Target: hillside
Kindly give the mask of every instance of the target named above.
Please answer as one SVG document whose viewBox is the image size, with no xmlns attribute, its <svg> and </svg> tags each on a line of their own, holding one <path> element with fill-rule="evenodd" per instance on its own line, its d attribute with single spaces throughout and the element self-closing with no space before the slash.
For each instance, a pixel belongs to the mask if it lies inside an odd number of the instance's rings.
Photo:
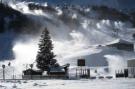
<svg viewBox="0 0 135 89">
<path fill-rule="evenodd" d="M 61 64 L 68 63 L 75 67 L 77 58 L 86 58 L 87 66 L 93 66 L 91 67 L 100 66 L 113 66 L 122 62 L 124 62 L 119 66 L 125 66 L 125 60 L 134 58 L 134 52 L 124 51 L 126 50 L 120 50 L 116 48 L 111 48 L 106 45 L 116 43 L 116 40 L 120 39 L 124 40 L 128 42 L 134 43 L 134 39 L 133 34 L 135 34 L 134 22 L 134 13 L 126 13 L 116 9 L 105 6 L 90 6 L 82 7 L 77 5 L 69 6 L 71 5 L 60 6 L 50 5 L 38 3 L 30 2 L 18 2 L 14 3 L 9 3 L 9 5 L 0 4 L 0 44 L 1 47 L 0 52 L 0 60 L 13 60 L 15 66 L 22 68 L 21 65 L 29 63 L 34 62 L 38 49 L 38 44 L 41 31 L 46 27 L 48 28 L 51 34 L 54 46 L 54 51 L 57 56 L 56 57 Z"/>
</svg>

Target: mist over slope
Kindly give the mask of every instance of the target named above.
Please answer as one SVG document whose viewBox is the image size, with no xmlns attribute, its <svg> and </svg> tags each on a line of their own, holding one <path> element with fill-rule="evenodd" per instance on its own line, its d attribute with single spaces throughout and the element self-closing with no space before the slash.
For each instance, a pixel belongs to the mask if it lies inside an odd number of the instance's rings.
<svg viewBox="0 0 135 89">
<path fill-rule="evenodd" d="M 87 66 L 106 66 L 108 65 L 113 66 L 120 63 L 125 66 L 123 61 L 129 59 L 134 58 L 134 52 L 129 52 L 107 47 L 108 44 L 117 43 L 117 40 L 120 39 L 128 41 L 134 43 L 133 35 L 135 31 L 134 25 L 135 19 L 133 13 L 124 13 L 119 10 L 104 6 L 96 6 L 82 7 L 78 5 L 72 6 L 63 6 L 47 5 L 47 3 L 43 3 L 23 2 L 17 2 L 13 3 L 9 3 L 8 6 L 1 4 L 0 5 L 0 41 L 2 49 L 0 49 L 0 60 L 4 60 L 6 59 L 14 61 L 14 64 L 20 67 L 20 64 L 34 63 L 38 49 L 38 44 L 40 36 L 41 31 L 47 27 L 51 34 L 52 39 L 54 44 L 54 51 L 57 56 L 58 61 L 63 64 L 66 63 L 71 63 L 71 65 L 76 65 L 76 60 L 79 58 L 86 58 Z"/>
</svg>

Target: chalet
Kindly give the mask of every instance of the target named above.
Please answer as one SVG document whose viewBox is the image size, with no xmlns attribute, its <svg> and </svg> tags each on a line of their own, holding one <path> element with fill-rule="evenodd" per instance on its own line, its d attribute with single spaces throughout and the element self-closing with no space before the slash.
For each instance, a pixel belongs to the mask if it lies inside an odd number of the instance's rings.
<svg viewBox="0 0 135 89">
<path fill-rule="evenodd" d="M 123 40 L 119 39 L 118 41 L 112 44 L 107 45 L 107 46 L 112 47 L 114 47 L 118 49 L 119 50 L 130 51 L 134 51 L 134 44 L 131 42 L 130 42 Z"/>
<path fill-rule="evenodd" d="M 42 76 L 43 72 L 44 71 L 39 70 L 27 69 L 28 70 L 24 70 L 23 73 L 22 78 L 25 79 L 33 79 L 37 78 L 38 79 Z"/>
<path fill-rule="evenodd" d="M 28 69 L 23 71 L 23 75 L 42 75 L 43 71 L 39 70 Z"/>
<path fill-rule="evenodd" d="M 66 65 L 60 66 L 53 66 L 49 68 L 48 75 L 50 76 L 63 77 L 68 77 L 68 67 L 71 65 L 67 64 Z"/>
<path fill-rule="evenodd" d="M 131 59 L 133 60 L 128 60 L 127 66 L 128 64 L 129 77 L 134 77 L 135 79 L 135 59 Z"/>
<path fill-rule="evenodd" d="M 49 67 L 48 72 L 47 70 L 47 74 L 42 74 L 45 72 L 40 70 L 36 70 L 30 69 L 32 68 L 23 71 L 23 73 L 22 78 L 25 79 L 43 79 L 58 78 L 63 78 L 61 79 L 66 78 L 68 78 L 68 70 L 69 64 L 65 64 L 67 65 L 59 66 L 53 66 Z"/>
</svg>

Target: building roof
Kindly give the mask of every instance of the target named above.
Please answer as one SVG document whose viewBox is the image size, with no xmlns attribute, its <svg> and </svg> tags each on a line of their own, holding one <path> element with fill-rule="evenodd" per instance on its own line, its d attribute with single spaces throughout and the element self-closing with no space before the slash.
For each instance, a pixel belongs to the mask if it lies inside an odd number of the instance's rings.
<svg viewBox="0 0 135 89">
<path fill-rule="evenodd" d="M 126 44 L 133 44 L 133 43 L 122 39 L 118 39 L 114 41 L 111 43 L 107 45 L 110 45 L 119 43 Z"/>
<path fill-rule="evenodd" d="M 134 44 L 133 43 L 125 40 L 119 39 L 118 43 L 130 44 Z"/>
<path fill-rule="evenodd" d="M 28 70 L 24 70 L 24 72 L 30 71 L 39 72 L 44 72 L 40 70 L 39 70 L 27 69 Z"/>
<path fill-rule="evenodd" d="M 58 67 L 50 67 L 50 72 L 65 72 L 64 67 L 60 66 Z"/>
</svg>

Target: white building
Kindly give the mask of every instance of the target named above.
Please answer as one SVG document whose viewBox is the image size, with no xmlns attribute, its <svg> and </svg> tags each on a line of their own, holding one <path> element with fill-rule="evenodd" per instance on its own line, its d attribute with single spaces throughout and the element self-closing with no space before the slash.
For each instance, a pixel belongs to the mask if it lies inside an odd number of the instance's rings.
<svg viewBox="0 0 135 89">
<path fill-rule="evenodd" d="M 128 65 L 129 77 L 134 77 L 135 79 L 135 59 L 131 59 L 133 60 L 128 60 Z"/>
</svg>

